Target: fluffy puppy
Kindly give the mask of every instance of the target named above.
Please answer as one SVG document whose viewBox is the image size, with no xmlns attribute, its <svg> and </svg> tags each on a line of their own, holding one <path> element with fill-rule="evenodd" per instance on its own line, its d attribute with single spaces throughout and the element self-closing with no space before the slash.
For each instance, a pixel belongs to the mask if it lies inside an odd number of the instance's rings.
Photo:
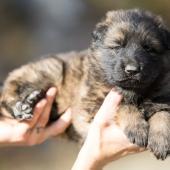
<svg viewBox="0 0 170 170">
<path fill-rule="evenodd" d="M 114 87 L 123 95 L 123 100 L 117 113 L 117 120 L 120 125 L 131 142 L 135 143 L 140 146 L 148 147 L 158 159 L 165 159 L 170 151 L 170 80 L 170 69 L 169 65 L 170 61 L 168 54 L 170 46 L 170 33 L 160 17 L 146 11 L 136 10 L 121 10 L 108 12 L 105 17 L 96 27 L 93 33 L 91 46 L 88 50 L 81 52 L 73 52 L 65 54 L 50 55 L 45 58 L 33 63 L 28 64 L 11 72 L 4 83 L 1 98 L 1 113 L 5 116 L 11 116 L 17 119 L 28 119 L 32 117 L 32 110 L 35 105 L 44 95 L 47 89 L 51 86 L 56 86 L 58 90 L 58 94 L 51 115 L 51 121 L 56 119 L 60 115 L 70 106 L 74 113 L 73 118 L 73 122 L 68 131 L 69 136 L 73 139 L 79 141 L 83 141 L 86 137 L 89 125 L 103 101 L 107 93 Z"/>
</svg>

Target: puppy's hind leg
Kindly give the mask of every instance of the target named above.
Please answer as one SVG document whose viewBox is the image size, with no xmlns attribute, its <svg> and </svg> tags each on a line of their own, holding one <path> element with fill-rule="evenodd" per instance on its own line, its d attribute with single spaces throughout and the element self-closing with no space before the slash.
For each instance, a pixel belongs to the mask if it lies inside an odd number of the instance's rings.
<svg viewBox="0 0 170 170">
<path fill-rule="evenodd" d="M 31 63 L 13 71 L 9 75 L 4 83 L 1 96 L 1 110 L 2 114 L 5 113 L 9 113 L 11 114 L 7 116 L 11 116 L 17 119 L 28 119 L 32 117 L 32 112 L 35 105 L 39 100 L 45 96 L 45 92 L 47 91 L 49 87 L 53 86 L 57 86 L 61 83 L 63 76 L 63 65 L 62 61 L 61 61 L 56 58 L 52 57 L 50 58 L 44 59 L 39 61 L 35 63 Z"/>
</svg>

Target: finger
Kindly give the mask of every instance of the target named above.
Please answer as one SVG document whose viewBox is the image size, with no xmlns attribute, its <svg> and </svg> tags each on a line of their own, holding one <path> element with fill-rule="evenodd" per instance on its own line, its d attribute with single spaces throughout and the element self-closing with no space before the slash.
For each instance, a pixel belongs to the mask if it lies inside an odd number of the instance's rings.
<svg viewBox="0 0 170 170">
<path fill-rule="evenodd" d="M 37 103 L 34 109 L 33 115 L 34 115 L 31 121 L 27 122 L 31 128 L 32 127 L 37 123 L 37 122 L 43 112 L 44 109 L 47 103 L 47 100 L 46 99 L 42 99 L 41 101 Z"/>
<path fill-rule="evenodd" d="M 106 97 L 103 103 L 95 117 L 94 121 L 99 121 L 112 120 L 114 117 L 118 108 L 119 104 L 121 101 L 122 97 L 118 92 L 114 91 L 114 89 L 110 91 Z"/>
<path fill-rule="evenodd" d="M 58 120 L 51 125 L 45 129 L 45 137 L 47 138 L 52 136 L 56 136 L 64 132 L 69 125 L 70 125 L 72 117 L 71 109 L 68 109 Z"/>
<path fill-rule="evenodd" d="M 129 155 L 130 153 L 134 153 L 146 151 L 146 148 L 143 148 L 138 146 L 134 144 L 130 144 L 132 145 L 128 148 L 125 149 L 128 150 Z"/>
<path fill-rule="evenodd" d="M 57 89 L 56 91 L 56 88 L 53 87 L 51 88 L 47 91 L 46 98 L 47 102 L 42 114 L 41 115 L 38 121 L 36 126 L 39 127 L 45 127 L 48 122 L 51 111 L 51 109 L 56 93 Z"/>
</svg>

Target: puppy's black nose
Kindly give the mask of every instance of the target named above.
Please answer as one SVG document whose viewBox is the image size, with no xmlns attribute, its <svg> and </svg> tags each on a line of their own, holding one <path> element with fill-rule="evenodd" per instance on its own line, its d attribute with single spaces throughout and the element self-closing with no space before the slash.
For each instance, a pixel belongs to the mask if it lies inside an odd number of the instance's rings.
<svg viewBox="0 0 170 170">
<path fill-rule="evenodd" d="M 140 67 L 133 65 L 128 65 L 125 67 L 125 71 L 127 74 L 134 75 L 140 72 Z"/>
</svg>

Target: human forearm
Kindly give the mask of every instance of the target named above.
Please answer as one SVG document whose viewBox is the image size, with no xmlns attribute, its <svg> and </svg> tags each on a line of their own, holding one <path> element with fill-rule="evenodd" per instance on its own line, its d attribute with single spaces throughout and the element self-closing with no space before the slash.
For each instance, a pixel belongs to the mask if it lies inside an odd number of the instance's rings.
<svg viewBox="0 0 170 170">
<path fill-rule="evenodd" d="M 101 164 L 100 163 L 96 156 L 95 156 L 93 152 L 89 153 L 89 148 L 88 148 L 84 145 L 81 149 L 75 162 L 72 168 L 72 170 L 81 170 L 79 169 L 84 170 L 102 170 L 103 165 Z"/>
</svg>

